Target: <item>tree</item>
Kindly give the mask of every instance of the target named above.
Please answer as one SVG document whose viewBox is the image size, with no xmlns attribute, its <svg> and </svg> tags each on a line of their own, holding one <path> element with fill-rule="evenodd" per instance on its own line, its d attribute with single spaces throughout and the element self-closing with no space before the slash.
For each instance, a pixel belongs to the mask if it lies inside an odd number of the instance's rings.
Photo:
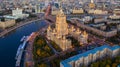
<svg viewBox="0 0 120 67">
<path fill-rule="evenodd" d="M 91 64 L 91 67 L 99 67 L 99 62 L 94 62 L 96 63 Z"/>
<path fill-rule="evenodd" d="M 105 59 L 104 61 L 101 61 L 100 63 L 100 67 L 105 67 L 106 63 Z"/>
<path fill-rule="evenodd" d="M 107 64 L 111 64 L 112 63 L 111 59 L 108 59 L 107 62 Z"/>
<path fill-rule="evenodd" d="M 37 15 L 33 14 L 29 14 L 29 17 L 32 18 L 37 17 Z"/>
<path fill-rule="evenodd" d="M 15 20 L 17 23 L 18 23 L 22 21 L 23 20 L 19 18 Z"/>
<path fill-rule="evenodd" d="M 41 56 L 41 50 L 39 49 L 37 49 L 37 55 L 40 56 Z"/>
<path fill-rule="evenodd" d="M 50 46 L 49 48 L 47 44 L 44 48 L 45 50 L 49 52 L 50 50 Z"/>
<path fill-rule="evenodd" d="M 42 63 L 37 67 L 48 67 L 48 65 L 44 63 Z"/>
<path fill-rule="evenodd" d="M 26 61 L 25 66 L 25 67 L 29 67 L 28 63 Z"/>
<path fill-rule="evenodd" d="M 2 20 L 0 21 L 3 21 L 4 23 L 5 19 L 4 17 L 0 19 Z"/>
<path fill-rule="evenodd" d="M 110 67 L 109 63 L 108 65 L 107 63 L 106 67 Z"/>
<path fill-rule="evenodd" d="M 117 67 L 117 63 L 113 63 L 112 66 L 113 67 Z"/>
<path fill-rule="evenodd" d="M 115 61 L 116 63 L 120 63 L 120 56 L 119 56 L 115 58 Z"/>
<path fill-rule="evenodd" d="M 41 39 L 36 42 L 37 46 L 42 47 L 45 45 L 45 42 Z"/>
<path fill-rule="evenodd" d="M 82 67 L 86 67 L 84 64 Z"/>
</svg>

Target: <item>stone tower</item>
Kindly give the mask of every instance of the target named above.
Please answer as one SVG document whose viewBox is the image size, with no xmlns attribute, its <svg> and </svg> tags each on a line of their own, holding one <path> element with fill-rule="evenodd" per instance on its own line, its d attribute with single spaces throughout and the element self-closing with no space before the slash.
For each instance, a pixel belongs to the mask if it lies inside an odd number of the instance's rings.
<svg viewBox="0 0 120 67">
<path fill-rule="evenodd" d="M 60 13 L 56 16 L 56 31 L 58 35 L 58 37 L 60 37 L 64 36 L 68 34 L 68 25 L 66 21 L 66 16 L 63 11 L 64 10 L 60 9 Z"/>
<path fill-rule="evenodd" d="M 90 5 L 89 3 L 89 8 L 93 8 L 91 9 L 95 8 L 95 5 L 94 0 L 91 0 Z"/>
</svg>

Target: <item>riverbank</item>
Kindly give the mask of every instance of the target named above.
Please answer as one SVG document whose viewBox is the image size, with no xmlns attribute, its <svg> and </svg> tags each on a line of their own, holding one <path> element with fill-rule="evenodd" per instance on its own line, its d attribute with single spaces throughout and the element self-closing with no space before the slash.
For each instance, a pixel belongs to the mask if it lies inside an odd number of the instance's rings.
<svg viewBox="0 0 120 67">
<path fill-rule="evenodd" d="M 43 20 L 39 21 L 37 21 L 26 25 L 16 29 L 12 31 L 6 35 L 5 36 L 3 39 L 1 36 L 0 41 L 0 55 L 1 53 L 0 58 L 1 61 L 0 62 L 0 67 L 15 67 L 16 60 L 15 59 L 16 53 L 19 46 L 21 44 L 20 39 L 24 36 L 30 35 L 32 32 L 35 32 L 42 28 L 46 26 L 46 22 Z M 23 62 L 24 58 L 23 57 L 21 62 L 23 63 L 24 61 Z M 24 53 L 26 52 L 25 50 Z"/>
<path fill-rule="evenodd" d="M 17 24 L 14 26 L 10 28 L 6 29 L 0 33 L 0 37 L 2 37 L 12 31 L 18 28 L 28 24 L 36 21 L 42 20 L 44 18 L 41 18 L 37 19 L 33 19 L 29 21 L 25 22 L 27 21 L 21 22 L 18 24 Z"/>
<path fill-rule="evenodd" d="M 33 44 L 35 39 L 38 35 L 38 33 L 34 32 L 35 33 L 31 36 L 28 36 L 32 38 L 29 39 L 28 45 L 27 45 L 25 50 L 26 50 L 24 57 L 24 61 L 23 64 L 24 62 L 23 66 L 26 67 L 34 67 L 34 63 L 32 51 L 33 47 Z"/>
<path fill-rule="evenodd" d="M 26 51 L 24 55 L 24 67 L 34 67 L 35 61 L 34 63 L 33 54 L 33 45 L 36 37 L 40 35 L 44 36 L 42 35 L 45 35 L 41 32 L 45 32 L 48 26 L 52 24 L 53 23 L 49 23 L 49 22 L 45 20 L 46 24 L 46 26 L 42 28 L 35 32 L 35 33 L 29 41 L 27 46 L 26 47 L 25 51 L 26 49 Z"/>
</svg>

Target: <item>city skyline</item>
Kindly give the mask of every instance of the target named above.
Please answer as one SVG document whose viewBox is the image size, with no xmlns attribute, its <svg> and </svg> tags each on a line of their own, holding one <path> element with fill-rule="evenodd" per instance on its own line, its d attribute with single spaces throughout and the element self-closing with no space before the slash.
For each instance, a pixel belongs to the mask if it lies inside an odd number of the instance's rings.
<svg viewBox="0 0 120 67">
<path fill-rule="evenodd" d="M 119 67 L 120 65 L 120 1 L 118 0 L 0 0 L 0 55 L 0 67 Z"/>
</svg>

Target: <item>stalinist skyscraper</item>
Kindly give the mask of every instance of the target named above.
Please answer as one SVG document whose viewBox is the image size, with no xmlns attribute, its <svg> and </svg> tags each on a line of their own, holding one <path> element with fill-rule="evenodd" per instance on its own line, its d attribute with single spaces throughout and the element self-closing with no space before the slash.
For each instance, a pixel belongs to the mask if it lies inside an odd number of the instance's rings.
<svg viewBox="0 0 120 67">
<path fill-rule="evenodd" d="M 72 46 L 71 40 L 66 38 L 66 37 L 68 34 L 76 38 L 77 38 L 80 43 L 80 44 L 84 44 L 87 43 L 88 35 L 86 32 L 81 32 L 79 28 L 75 29 L 72 25 L 72 28 L 69 24 L 69 27 L 66 21 L 66 16 L 61 8 L 59 13 L 58 11 L 58 14 L 56 16 L 56 20 L 55 27 L 53 26 L 54 27 L 49 26 L 47 30 L 47 38 L 50 40 L 54 41 L 62 50 L 66 50 L 72 47 L 71 44 Z"/>
<path fill-rule="evenodd" d="M 57 15 L 56 20 L 56 32 L 58 35 L 58 37 L 62 38 L 60 37 L 64 36 L 68 34 L 68 25 L 66 21 L 66 16 L 62 10 L 63 9 L 61 9 L 59 14 Z"/>
<path fill-rule="evenodd" d="M 94 0 L 91 0 L 90 5 L 89 3 L 89 8 L 95 8 L 95 5 Z"/>
<path fill-rule="evenodd" d="M 57 44 L 58 44 L 59 47 L 63 50 L 68 50 L 66 49 L 71 48 L 71 40 L 67 39 L 66 40 L 66 35 L 68 35 L 68 25 L 66 21 L 66 15 L 64 13 L 62 9 L 61 8 L 59 14 L 57 14 L 56 19 L 55 28 L 51 28 L 50 25 L 47 30 L 47 38 L 53 41 Z"/>
</svg>

